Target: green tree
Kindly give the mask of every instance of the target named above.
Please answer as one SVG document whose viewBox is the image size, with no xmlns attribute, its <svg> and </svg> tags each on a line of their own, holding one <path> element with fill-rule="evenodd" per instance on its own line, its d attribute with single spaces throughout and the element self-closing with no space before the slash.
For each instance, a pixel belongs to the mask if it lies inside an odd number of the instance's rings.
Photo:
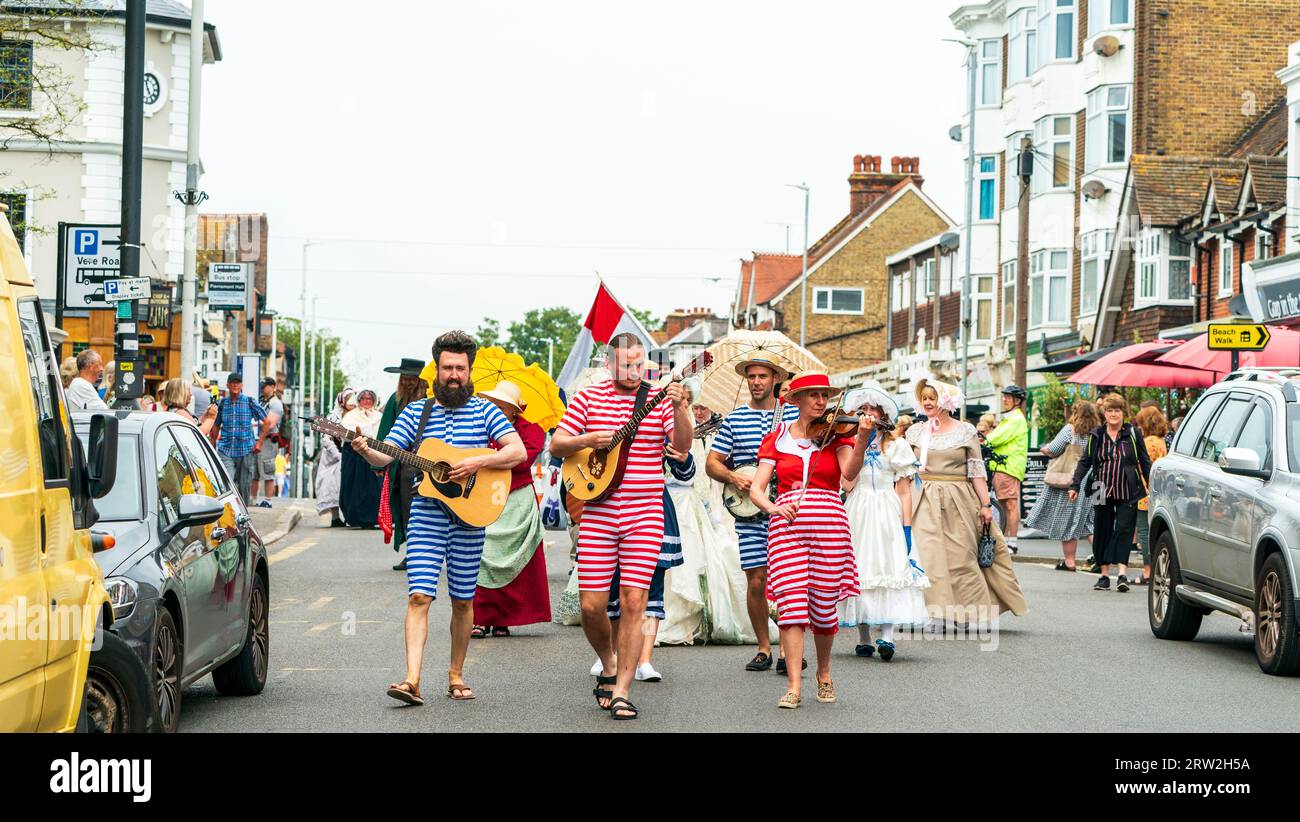
<svg viewBox="0 0 1300 822">
<path fill-rule="evenodd" d="M 494 318 L 486 318 L 480 324 L 473 334 L 481 348 L 491 347 L 500 345 L 505 341 L 502 340 L 500 324 L 498 320 Z"/>
<path fill-rule="evenodd" d="M 1037 433 L 1036 441 L 1040 447 L 1051 440 L 1065 423 L 1068 415 L 1068 407 L 1074 400 L 1077 395 L 1077 387 L 1065 384 L 1054 374 L 1046 374 L 1046 388 L 1036 389 L 1033 393 L 1034 400 L 1031 414 Z"/>
<path fill-rule="evenodd" d="M 335 393 L 348 386 L 351 377 L 342 366 L 339 355 L 342 349 L 341 341 L 326 328 L 308 335 L 307 363 L 299 363 L 299 369 L 311 366 L 311 347 L 319 341 L 321 348 L 317 353 L 317 369 L 320 370 L 322 358 L 327 365 L 324 374 L 324 384 L 319 388 L 320 402 L 312 404 L 315 412 L 327 413 L 332 409 L 334 397 L 329 394 L 331 382 Z M 277 320 L 277 341 L 283 343 L 297 355 L 300 341 L 300 324 L 297 318 L 280 316 Z M 291 387 L 296 390 L 296 383 Z M 387 398 L 381 398 L 381 403 Z"/>
<path fill-rule="evenodd" d="M 507 349 L 518 354 L 528 363 L 538 362 L 544 370 L 548 368 L 549 340 L 554 340 L 553 377 L 562 368 L 582 327 L 582 318 L 568 307 L 557 307 L 533 309 L 527 312 L 522 320 L 510 323 Z"/>
</svg>

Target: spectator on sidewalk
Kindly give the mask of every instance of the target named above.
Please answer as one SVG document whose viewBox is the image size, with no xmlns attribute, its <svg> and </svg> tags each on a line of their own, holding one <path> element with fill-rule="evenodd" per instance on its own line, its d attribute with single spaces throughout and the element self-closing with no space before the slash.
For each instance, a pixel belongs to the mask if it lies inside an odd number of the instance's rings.
<svg viewBox="0 0 1300 822">
<path fill-rule="evenodd" d="M 280 423 L 286 411 L 283 402 L 277 395 L 277 382 L 275 377 L 269 376 L 263 379 L 261 385 L 261 406 L 265 413 L 264 430 L 264 439 L 269 442 L 270 446 L 260 446 L 257 450 L 257 472 L 254 490 L 255 495 L 260 485 L 264 499 L 261 505 L 270 506 L 269 499 L 278 495 L 278 485 L 276 477 L 276 458 L 279 452 L 279 435 Z"/>
<path fill-rule="evenodd" d="M 219 403 L 215 421 L 210 436 L 215 443 L 219 458 L 229 477 L 246 501 L 251 503 L 253 488 L 256 453 L 261 448 L 265 435 L 265 427 L 259 424 L 266 418 L 266 411 L 251 397 L 242 393 L 243 383 L 242 377 L 237 372 L 231 372 L 227 379 L 227 395 Z"/>
<path fill-rule="evenodd" d="M 70 381 L 65 395 L 70 411 L 98 410 L 105 410 L 109 407 L 101 397 L 96 387 L 105 373 L 105 368 L 101 355 L 93 349 L 87 348 L 77 355 L 76 360 L 77 375 Z"/>
<path fill-rule="evenodd" d="M 1158 407 L 1144 407 L 1135 418 L 1135 423 L 1142 433 L 1145 446 L 1152 464 L 1167 454 L 1166 440 L 1170 429 L 1165 417 Z M 1134 584 L 1147 584 L 1150 576 L 1150 541 L 1148 512 L 1149 506 L 1149 494 L 1141 499 L 1137 504 L 1136 523 L 1137 544 L 1143 560 L 1143 574 L 1134 580 Z"/>
<path fill-rule="evenodd" d="M 1078 539 L 1091 537 L 1094 525 L 1094 510 L 1086 498 L 1069 499 L 1069 485 L 1074 467 L 1081 457 L 1090 433 L 1102 424 L 1096 405 L 1086 400 L 1078 400 L 1072 405 L 1068 422 L 1058 433 L 1055 438 L 1040 450 L 1043 454 L 1055 460 L 1070 451 L 1072 457 L 1063 464 L 1052 466 L 1045 480 L 1045 486 L 1025 521 L 1026 525 L 1043 533 L 1047 538 L 1062 541 L 1063 559 L 1058 562 L 1055 570 L 1075 572 Z M 1053 472 L 1069 474 L 1061 480 L 1053 476 Z"/>
<path fill-rule="evenodd" d="M 1018 552 L 1018 533 L 1020 521 L 1020 501 L 1021 485 L 1026 473 L 1028 450 L 1028 424 L 1023 410 L 1027 397 L 1026 390 L 1012 383 L 1002 389 L 1003 418 L 997 427 L 986 436 L 985 441 L 997 459 L 991 464 L 993 489 L 997 499 L 1001 503 L 1005 518 L 1002 529 L 1009 549 L 1013 554 Z"/>
</svg>

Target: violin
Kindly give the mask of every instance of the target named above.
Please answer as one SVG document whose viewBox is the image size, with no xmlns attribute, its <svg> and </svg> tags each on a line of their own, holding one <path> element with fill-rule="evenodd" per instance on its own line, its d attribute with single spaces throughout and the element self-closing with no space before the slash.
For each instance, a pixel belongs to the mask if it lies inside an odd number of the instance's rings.
<svg viewBox="0 0 1300 822">
<path fill-rule="evenodd" d="M 814 440 L 825 440 L 832 436 L 839 437 L 856 436 L 860 423 L 860 419 L 857 415 L 838 413 L 836 409 L 830 409 L 821 416 L 807 423 L 807 436 Z"/>
</svg>

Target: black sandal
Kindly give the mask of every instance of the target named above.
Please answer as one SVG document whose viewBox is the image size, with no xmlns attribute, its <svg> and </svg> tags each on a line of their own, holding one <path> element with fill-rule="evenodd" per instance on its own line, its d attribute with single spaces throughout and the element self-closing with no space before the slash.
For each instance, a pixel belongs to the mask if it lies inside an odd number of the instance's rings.
<svg viewBox="0 0 1300 822">
<path fill-rule="evenodd" d="M 487 626 L 479 625 L 473 625 L 470 636 L 475 639 L 479 639 L 487 637 L 488 633 L 488 629 Z"/>
<path fill-rule="evenodd" d="M 638 718 L 639 714 L 639 710 L 627 699 L 623 697 L 617 697 L 612 700 L 610 704 L 611 718 L 615 720 L 632 720 Z M 620 716 L 619 711 L 626 712 Z"/>
<path fill-rule="evenodd" d="M 613 700 L 613 691 L 600 686 L 605 685 L 611 685 L 616 683 L 617 675 L 606 676 L 598 675 L 596 677 L 597 688 L 593 689 L 593 695 L 597 699 L 598 705 L 602 710 L 610 710 L 612 706 L 612 702 L 607 705 L 601 705 L 599 700 Z"/>
<path fill-rule="evenodd" d="M 772 660 L 770 654 L 759 652 L 755 656 L 745 667 L 745 671 L 764 671 L 770 669 L 772 665 Z"/>
<path fill-rule="evenodd" d="M 504 626 L 493 626 L 490 628 L 491 636 L 495 638 L 507 637 L 511 635 L 508 627 Z"/>
</svg>

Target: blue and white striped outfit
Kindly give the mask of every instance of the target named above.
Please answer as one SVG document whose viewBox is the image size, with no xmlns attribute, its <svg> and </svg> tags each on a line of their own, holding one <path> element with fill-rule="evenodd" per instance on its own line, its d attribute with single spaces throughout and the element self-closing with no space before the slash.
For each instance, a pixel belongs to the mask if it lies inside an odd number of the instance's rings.
<svg viewBox="0 0 1300 822">
<path fill-rule="evenodd" d="M 729 458 L 733 470 L 743 465 L 757 463 L 758 451 L 763 438 L 772 428 L 774 410 L 755 410 L 747 404 L 727 414 L 714 440 L 710 450 Z M 749 522 L 735 521 L 742 570 L 767 566 L 768 523 L 764 520 Z M 798 406 L 785 404 L 781 421 L 788 423 L 797 421 L 799 413 Z"/>
<path fill-rule="evenodd" d="M 452 599 L 469 600 L 474 598 L 486 529 L 468 527 L 457 522 L 439 502 L 416 494 L 413 500 L 407 528 L 406 552 L 408 575 L 408 593 L 435 597 L 444 562 L 448 564 L 448 592 Z M 416 400 L 402 410 L 384 441 L 400 448 L 411 450 L 419 442 L 432 437 L 458 448 L 486 448 L 491 440 L 499 441 L 504 435 L 516 433 L 514 428 L 494 404 L 473 396 L 464 406 L 452 409 L 435 402 L 424 430 L 417 440 L 416 431 L 425 403 L 435 400 Z"/>
<path fill-rule="evenodd" d="M 645 617 L 661 620 L 666 619 L 665 582 L 666 570 L 684 565 L 684 558 L 681 548 L 681 534 L 672 499 L 667 488 L 674 484 L 689 486 L 695 475 L 695 463 L 692 455 L 688 453 L 684 462 L 679 463 L 664 459 L 669 472 L 663 494 L 664 516 L 664 534 L 656 567 L 651 579 L 645 612 Z M 607 615 L 610 620 L 621 618 L 619 571 L 615 569 L 609 593 Z"/>
</svg>

